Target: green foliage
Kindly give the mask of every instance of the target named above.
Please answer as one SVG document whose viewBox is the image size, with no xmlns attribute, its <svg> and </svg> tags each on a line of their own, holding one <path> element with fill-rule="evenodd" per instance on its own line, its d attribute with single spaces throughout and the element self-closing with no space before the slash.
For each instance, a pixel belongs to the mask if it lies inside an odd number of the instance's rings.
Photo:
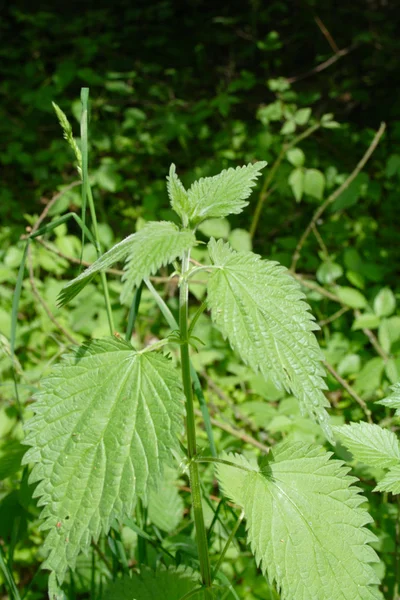
<svg viewBox="0 0 400 600">
<path fill-rule="evenodd" d="M 8 4 L 1 21 L 0 116 L 2 186 L 0 192 L 0 597 L 31 600 L 46 598 L 46 588 L 58 598 L 105 600 L 111 580 L 180 563 L 199 572 L 198 535 L 190 489 L 197 489 L 202 502 L 214 584 L 225 583 L 221 598 L 279 600 L 282 594 L 261 574 L 246 547 L 245 525 L 240 525 L 226 550 L 225 545 L 236 524 L 234 509 L 218 496 L 212 464 L 199 464 L 200 491 L 192 485 L 184 458 L 184 439 L 179 437 L 181 470 L 167 485 L 168 472 L 122 523 L 114 520 L 107 535 L 103 533 L 58 586 L 54 574 L 40 570 L 45 534 L 28 477 L 30 467 L 21 468 L 23 420 L 30 422 L 34 397 L 62 355 L 72 346 L 103 337 L 110 331 L 101 277 L 93 277 L 65 307 L 56 307 L 62 288 L 80 273 L 79 261 L 89 266 L 99 258 L 89 236 L 82 240 L 78 222 L 56 220 L 85 210 L 86 196 L 75 182 L 80 149 L 88 152 L 88 182 L 97 214 L 101 253 L 155 220 L 188 222 L 187 190 L 200 178 L 206 181 L 218 173 L 262 160 L 268 163 L 252 192 L 248 210 L 220 219 L 208 219 L 195 226 L 200 243 L 212 237 L 228 242 L 235 252 L 251 251 L 291 268 L 321 329 L 315 331 L 328 371 L 326 396 L 334 424 L 373 422 L 383 430 L 358 440 L 373 461 L 367 464 L 350 455 L 340 443 L 334 447 L 335 455 L 349 463 L 365 494 L 381 563 L 374 566 L 384 598 L 394 600 L 399 590 L 398 499 L 386 490 L 398 493 L 399 468 L 373 466 L 375 450 L 398 434 L 399 393 L 387 389 L 400 380 L 399 249 L 396 230 L 400 177 L 400 110 L 392 84 L 397 75 L 399 13 L 394 3 L 341 4 L 307 2 L 297 11 L 286 2 L 238 3 L 222 8 L 199 0 L 194 10 L 178 10 L 171 0 L 92 7 L 84 13 L 65 3 L 55 12 L 52 7 Z M 274 448 L 282 439 L 302 444 L 325 443 L 319 426 L 301 414 L 299 402 L 284 389 L 277 389 L 269 375 L 256 375 L 223 338 L 202 304 L 215 268 L 208 270 L 209 256 L 204 242 L 192 246 L 189 255 L 203 266 L 186 280 L 190 283 L 189 316 L 192 365 L 198 370 L 194 402 L 198 457 L 227 452 L 243 452 L 247 458 Z M 183 277 L 179 255 L 152 280 L 152 290 L 123 283 L 114 268 L 106 274 L 114 330 L 130 340 L 135 350 L 171 342 L 169 367 L 173 370 L 186 337 L 176 334 Z M 292 257 L 313 216 L 347 179 L 370 144 L 381 119 L 388 127 L 369 163 L 316 220 L 300 250 L 296 266 Z M 19 238 L 37 224 L 39 214 L 44 233 L 30 245 L 25 272 L 20 270 L 21 300 L 13 309 L 12 295 L 26 243 Z M 82 108 L 79 96 L 80 86 L 91 87 L 87 136 L 78 139 Z M 182 187 L 172 166 L 167 200 L 164 178 L 172 159 L 179 167 Z M 56 102 L 66 144 L 51 104 Z M 86 214 L 86 224 L 94 234 L 92 215 Z M 261 211 L 255 228 L 255 213 L 261 201 Z"/>
<path fill-rule="evenodd" d="M 331 437 L 329 421 L 325 408 L 329 405 L 322 391 L 325 387 L 323 379 L 322 355 L 313 332 L 317 328 L 306 304 L 300 288 L 283 267 L 271 261 L 261 260 L 260 256 L 250 253 L 237 253 L 221 241 L 210 240 L 209 247 L 211 259 L 216 269 L 210 278 L 207 290 L 207 301 L 214 321 L 246 363 L 272 380 L 275 385 L 295 394 L 301 404 L 302 410 L 318 420 L 329 438 Z"/>
<path fill-rule="evenodd" d="M 188 210 L 186 212 L 187 217 L 193 226 L 209 218 L 219 218 L 224 217 L 230 214 L 239 214 L 248 204 L 247 198 L 250 196 L 252 189 L 261 173 L 259 172 L 268 164 L 264 161 L 260 161 L 246 166 L 228 169 L 213 177 L 202 178 L 192 184 L 187 193 Z"/>
<path fill-rule="evenodd" d="M 317 597 L 322 600 L 344 600 L 348 598 L 363 600 L 381 597 L 377 589 L 370 586 L 380 582 L 370 564 L 379 561 L 374 551 L 369 545 L 375 538 L 364 526 L 372 520 L 362 505 L 364 501 L 357 488 L 351 485 L 356 480 L 347 475 L 349 469 L 339 461 L 329 460 L 331 455 L 321 448 L 296 444 L 286 443 L 275 447 L 258 465 L 252 464 L 242 456 L 227 454 L 223 459 L 238 465 L 240 469 L 226 464 L 218 465 L 218 478 L 224 492 L 231 500 L 243 508 L 247 521 L 248 538 L 257 562 L 272 581 L 276 581 L 283 600 L 304 600 Z"/>
<path fill-rule="evenodd" d="M 39 483 L 35 492 L 44 508 L 42 513 L 43 529 L 49 530 L 44 547 L 49 554 L 44 566 L 56 572 L 61 582 L 68 566 L 74 568 L 79 551 L 88 551 L 92 536 L 96 541 L 102 531 L 107 533 L 113 520 L 132 513 L 137 497 L 145 495 L 150 486 L 154 486 L 161 475 L 164 462 L 168 461 L 170 449 L 177 447 L 177 437 L 182 428 L 183 398 L 178 375 L 166 358 L 157 353 L 146 352 L 138 353 L 126 342 L 111 338 L 90 342 L 80 347 L 76 353 L 65 358 L 42 383 L 42 391 L 37 396 L 34 407 L 35 416 L 27 422 L 26 444 L 32 446 L 23 459 L 25 463 L 35 463 L 30 481 Z"/>
<path fill-rule="evenodd" d="M 144 568 L 141 572 L 130 577 L 126 575 L 120 580 L 109 585 L 106 591 L 106 597 L 116 600 L 157 600 L 161 598 L 164 600 L 181 600 L 183 596 L 199 587 L 199 582 L 194 573 L 191 569 L 177 568 L 161 569 L 156 573 L 148 569 Z M 195 600 L 204 600 L 203 592 L 199 592 L 189 596 Z"/>
<path fill-rule="evenodd" d="M 383 429 L 378 425 L 362 422 L 358 423 L 353 423 L 335 428 L 335 431 L 344 445 L 349 449 L 357 460 L 374 467 L 387 468 L 397 465 L 400 461 L 400 447 L 396 436 L 392 431 Z"/>
<path fill-rule="evenodd" d="M 189 231 L 179 230 L 177 226 L 168 222 L 155 222 L 148 224 L 138 232 L 129 236 L 106 253 L 64 288 L 60 295 L 59 300 L 61 305 L 67 303 L 79 293 L 92 279 L 98 273 L 104 271 L 117 262 L 126 259 L 123 280 L 125 282 L 122 293 L 123 302 L 131 293 L 133 288 L 138 286 L 142 281 L 159 270 L 162 266 L 168 264 L 181 255 L 186 250 L 191 248 L 195 242 L 194 234 Z"/>
</svg>

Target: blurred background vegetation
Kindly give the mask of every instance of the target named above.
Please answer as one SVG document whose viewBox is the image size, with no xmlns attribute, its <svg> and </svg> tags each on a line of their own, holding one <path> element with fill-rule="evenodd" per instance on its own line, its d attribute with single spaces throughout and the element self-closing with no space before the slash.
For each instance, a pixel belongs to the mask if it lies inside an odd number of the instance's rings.
<svg viewBox="0 0 400 600">
<path fill-rule="evenodd" d="M 394 0 L 357 0 L 350 2 L 304 0 L 228 2 L 224 4 L 202 0 L 116 1 L 112 4 L 100 0 L 63 3 L 18 1 L 3 8 L 0 24 L 0 158 L 2 181 L 0 192 L 0 439 L 0 544 L 26 598 L 44 598 L 45 578 L 40 572 L 42 534 L 38 530 L 38 511 L 20 464 L 22 431 L 10 364 L 11 297 L 23 251 L 22 237 L 47 207 L 47 219 L 81 209 L 80 187 L 72 185 L 54 201 L 54 196 L 78 179 L 72 152 L 64 140 L 51 103 L 56 102 L 67 115 L 79 139 L 80 87 L 90 87 L 90 170 L 104 251 L 149 220 L 172 219 L 164 180 L 172 161 L 184 183 L 256 160 L 268 160 L 265 178 L 254 192 L 246 212 L 229 220 L 212 221 L 203 227 L 202 235 L 227 238 L 236 249 L 250 249 L 296 270 L 321 328 L 319 340 L 326 354 L 331 412 L 338 423 L 368 417 L 396 430 L 397 424 L 388 410 L 374 404 L 400 376 L 400 319 L 395 308 L 399 299 L 400 85 L 400 9 Z M 82 239 L 76 225 L 62 225 L 31 249 L 23 287 L 16 344 L 22 406 L 25 414 L 42 377 L 70 344 L 107 333 L 107 321 L 100 288 L 93 282 L 68 308 L 58 309 L 55 300 L 63 284 L 77 274 Z M 203 316 L 199 335 L 206 344 L 194 357 L 217 423 L 216 438 L 219 448 L 238 449 L 249 439 L 267 445 L 283 437 L 322 442 L 318 428 L 298 414 L 297 404 L 245 369 Z M 378 569 L 385 598 L 395 598 L 398 558 L 397 504 L 372 494 L 376 474 L 360 465 L 353 465 L 371 504 L 382 562 Z M 247 560 L 232 556 L 226 571 L 236 578 L 239 598 L 279 597 Z M 387 128 L 366 166 L 328 206 L 308 235 L 295 266 L 292 258 L 300 239 L 316 211 L 347 179 L 369 147 L 383 120 Z M 150 297 L 144 293 L 137 339 L 144 344 L 149 327 L 154 338 L 167 331 Z M 117 330 L 124 332 L 129 307 L 119 305 L 120 280 L 109 279 Z M 82 561 L 80 575 L 71 578 L 69 598 L 89 597 L 88 565 Z M 180 517 L 172 528 L 178 543 L 193 543 L 191 528 L 175 533 L 189 518 L 180 504 Z M 122 530 L 128 560 L 135 561 L 135 540 Z M 160 284 L 172 310 L 176 308 L 173 283 Z M 120 559 L 113 536 L 104 549 L 117 563 Z M 82 256 L 87 263 L 95 260 L 95 250 L 87 242 Z M 205 287 L 199 283 L 194 290 L 197 301 L 201 300 Z M 198 248 L 196 258 L 203 261 L 205 252 Z"/>
</svg>

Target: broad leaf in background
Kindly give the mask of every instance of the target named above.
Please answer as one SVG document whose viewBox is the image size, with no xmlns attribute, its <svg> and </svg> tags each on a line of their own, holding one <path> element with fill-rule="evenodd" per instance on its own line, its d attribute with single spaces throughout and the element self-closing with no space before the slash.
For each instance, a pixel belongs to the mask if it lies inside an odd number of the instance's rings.
<svg viewBox="0 0 400 600">
<path fill-rule="evenodd" d="M 262 170 L 268 163 L 261 161 L 243 167 L 231 168 L 224 170 L 218 175 L 211 177 L 202 178 L 192 184 L 187 193 L 188 197 L 189 210 L 187 215 L 191 224 L 196 225 L 208 218 L 224 217 L 230 214 L 237 214 L 242 212 L 243 208 L 248 205 L 247 199 L 250 195 Z"/>
<path fill-rule="evenodd" d="M 340 461 L 330 459 L 331 454 L 319 447 L 305 445 L 301 443 L 283 443 L 275 447 L 258 467 L 239 455 L 226 454 L 221 458 L 239 464 L 241 469 L 223 464 L 218 465 L 217 477 L 225 494 L 234 502 L 243 508 L 247 522 L 248 539 L 257 562 L 268 575 L 269 581 L 275 581 L 281 592 L 281 600 L 370 600 L 382 598 L 378 589 L 370 586 L 379 583 L 373 568 L 369 563 L 378 562 L 378 558 L 368 543 L 376 540 L 375 536 L 364 526 L 372 520 L 367 511 L 359 506 L 365 502 L 358 488 L 352 485 L 356 479 L 347 475 L 349 469 Z"/>
<path fill-rule="evenodd" d="M 64 305 L 77 295 L 93 278 L 96 274 L 107 269 L 117 262 L 126 259 L 125 272 L 123 276 L 124 285 L 122 293 L 122 301 L 126 298 L 140 282 L 156 272 L 163 266 L 170 263 L 195 244 L 195 236 L 191 231 L 181 230 L 174 224 L 170 222 L 151 222 L 138 232 L 129 236 L 113 247 L 76 278 L 67 284 L 60 293 L 59 304 Z"/>
<path fill-rule="evenodd" d="M 347 447 L 353 455 L 355 459 L 372 467 L 387 468 L 400 464 L 400 446 L 396 435 L 391 431 L 383 428 L 378 425 L 361 422 L 335 427 L 334 431 L 338 436 L 343 445 Z"/>
<path fill-rule="evenodd" d="M 302 410 L 319 421 L 327 437 L 331 439 L 331 434 L 328 415 L 325 409 L 329 404 L 322 391 L 326 386 L 323 379 L 324 371 L 321 363 L 323 357 L 313 331 L 318 329 L 298 284 L 288 273 L 287 269 L 275 262 L 263 260 L 257 255 L 250 252 L 235 252 L 227 243 L 211 240 L 208 246 L 212 262 L 217 268 L 210 277 L 207 289 L 208 293 L 207 303 L 214 321 L 244 361 L 256 371 L 260 371 L 265 378 L 270 378 L 276 386 L 291 392 L 298 398 Z"/>
<path fill-rule="evenodd" d="M 79 551 L 88 549 L 92 537 L 97 540 L 101 531 L 107 532 L 113 519 L 131 514 L 137 497 L 145 494 L 161 477 L 164 464 L 171 460 L 171 449 L 176 448 L 183 421 L 183 396 L 179 374 L 168 359 L 156 352 L 135 352 L 128 343 L 112 338 L 88 342 L 63 360 L 42 383 L 42 390 L 36 397 L 34 408 L 35 416 L 26 423 L 26 444 L 31 446 L 24 459 L 24 463 L 35 463 L 30 481 L 39 483 L 35 492 L 44 508 L 41 515 L 44 520 L 42 528 L 49 531 L 44 547 L 49 554 L 44 567 L 55 571 L 61 583 L 68 566 L 74 567 Z"/>
<path fill-rule="evenodd" d="M 394 311 L 396 307 L 396 299 L 392 291 L 388 288 L 382 288 L 377 295 L 374 300 L 374 305 L 373 303 L 375 313 L 380 317 L 386 317 L 391 315 Z"/>
<path fill-rule="evenodd" d="M 161 568 L 157 573 L 147 568 L 142 568 L 141 574 L 135 574 L 131 577 L 126 575 L 121 579 L 110 584 L 107 589 L 104 597 L 114 600 L 181 600 L 182 597 L 200 586 L 200 582 L 192 570 L 189 568 L 178 567 L 177 569 L 170 567 L 169 570 Z M 200 590 L 199 593 L 190 596 L 192 600 L 204 600 L 204 593 Z"/>
</svg>

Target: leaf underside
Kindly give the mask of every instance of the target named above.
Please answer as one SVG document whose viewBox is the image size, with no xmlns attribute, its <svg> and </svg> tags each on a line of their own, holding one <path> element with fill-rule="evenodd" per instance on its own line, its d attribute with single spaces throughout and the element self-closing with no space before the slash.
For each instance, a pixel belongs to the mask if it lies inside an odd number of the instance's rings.
<svg viewBox="0 0 400 600">
<path fill-rule="evenodd" d="M 320 447 L 310 446 L 298 442 L 280 444 L 273 449 L 262 466 L 253 465 L 242 456 L 225 454 L 223 458 L 251 470 L 246 472 L 224 464 L 218 464 L 218 479 L 226 495 L 234 502 L 243 508 L 247 522 L 248 538 L 257 563 L 268 576 L 271 582 L 276 582 L 283 600 L 369 600 L 382 598 L 377 588 L 371 586 L 379 582 L 370 563 L 378 562 L 377 556 L 368 543 L 376 540 L 375 536 L 364 526 L 373 520 L 361 506 L 366 501 L 359 493 L 359 489 L 351 484 L 357 480 L 347 475 L 349 469 L 340 461 L 330 459 L 331 454 Z"/>
<path fill-rule="evenodd" d="M 213 177 L 202 178 L 194 182 L 186 193 L 181 183 L 176 183 L 177 177 L 173 171 L 173 180 L 170 173 L 169 185 L 171 190 L 171 181 L 175 182 L 175 189 L 179 185 L 180 193 L 175 192 L 176 199 L 172 206 L 179 213 L 185 206 L 185 212 L 191 224 L 196 225 L 206 219 L 224 217 L 230 214 L 239 214 L 248 203 L 247 199 L 261 174 L 261 170 L 268 164 L 263 161 L 236 168 L 230 168 Z"/>
<path fill-rule="evenodd" d="M 113 519 L 121 519 L 132 512 L 137 497 L 146 495 L 162 476 L 163 466 L 171 460 L 171 449 L 177 448 L 183 422 L 184 400 L 179 373 L 167 358 L 156 352 L 137 353 L 128 343 L 112 338 L 88 342 L 63 360 L 42 383 L 42 390 L 37 396 L 33 406 L 35 415 L 26 424 L 26 444 L 31 446 L 24 458 L 24 463 L 35 463 L 30 480 L 39 483 L 35 491 L 40 506 L 44 506 L 41 516 L 44 521 L 41 528 L 49 531 L 43 548 L 50 553 L 43 567 L 55 571 L 61 583 L 68 566 L 74 568 L 78 552 L 87 551 L 92 538 L 97 539 L 102 531 L 107 532 Z"/>
<path fill-rule="evenodd" d="M 94 277 L 98 273 L 106 270 L 117 262 L 126 260 L 122 280 L 124 283 L 121 298 L 124 302 L 142 280 L 146 279 L 158 271 L 161 267 L 170 263 L 182 255 L 184 251 L 190 249 L 196 242 L 193 232 L 186 230 L 180 230 L 174 223 L 163 221 L 158 222 L 149 222 L 138 232 L 129 236 L 109 250 L 76 278 L 67 284 L 61 292 L 58 299 L 59 305 L 64 305 L 76 296 Z"/>
<path fill-rule="evenodd" d="M 273 261 L 263 260 L 251 252 L 236 252 L 226 243 L 212 239 L 208 245 L 212 263 L 218 267 L 210 277 L 207 289 L 207 302 L 213 320 L 244 362 L 267 378 L 271 378 L 275 385 L 294 394 L 299 401 L 302 411 L 319 421 L 328 439 L 332 439 L 328 414 L 325 409 L 329 404 L 322 391 L 327 388 L 323 378 L 325 374 L 321 363 L 323 357 L 313 331 L 318 329 L 298 284 L 288 273 L 286 268 Z"/>
<path fill-rule="evenodd" d="M 179 567 L 175 569 L 171 567 L 168 569 L 161 569 L 155 572 L 147 568 L 142 568 L 140 575 L 136 573 L 131 577 L 126 575 L 122 578 L 110 584 L 106 590 L 105 597 L 114 600 L 180 600 L 186 594 L 199 587 L 200 583 L 198 579 L 190 568 Z M 203 600 L 204 596 L 202 591 L 190 597 L 194 600 Z"/>
</svg>

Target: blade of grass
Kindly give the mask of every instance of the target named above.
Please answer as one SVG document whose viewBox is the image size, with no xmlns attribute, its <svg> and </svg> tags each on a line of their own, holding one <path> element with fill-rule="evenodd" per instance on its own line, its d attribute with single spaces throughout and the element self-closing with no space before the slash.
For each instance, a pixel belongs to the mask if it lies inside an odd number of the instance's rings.
<svg viewBox="0 0 400 600">
<path fill-rule="evenodd" d="M 5 559 L 2 547 L 0 544 L 0 568 L 4 576 L 5 580 L 10 592 L 10 600 L 21 600 L 19 592 L 14 580 L 12 573 L 9 568 Z"/>
<path fill-rule="evenodd" d="M 81 88 L 81 95 L 82 108 L 81 127 L 82 163 L 82 222 L 84 227 L 85 225 L 86 202 L 88 203 L 91 216 L 95 241 L 95 246 L 97 257 L 101 257 L 101 246 L 95 207 L 92 193 L 88 177 L 88 110 L 89 88 Z M 107 283 L 106 274 L 102 271 L 101 276 L 102 286 L 110 332 L 112 336 L 114 332 L 114 326 L 111 305 Z M 81 243 L 83 249 L 84 236 Z"/>
<path fill-rule="evenodd" d="M 130 341 L 133 333 L 140 303 L 143 285 L 143 282 L 135 291 L 134 297 L 129 311 L 127 329 L 125 337 L 125 341 Z"/>
<path fill-rule="evenodd" d="M 21 421 L 23 422 L 23 413 L 19 395 L 17 375 L 15 364 L 15 357 L 16 335 L 18 316 L 18 310 L 21 294 L 23 280 L 29 245 L 29 239 L 26 243 L 25 247 L 18 272 L 16 285 L 13 296 L 11 319 L 10 346 L 12 365 L 12 369 L 16 402 L 18 412 Z"/>
</svg>

